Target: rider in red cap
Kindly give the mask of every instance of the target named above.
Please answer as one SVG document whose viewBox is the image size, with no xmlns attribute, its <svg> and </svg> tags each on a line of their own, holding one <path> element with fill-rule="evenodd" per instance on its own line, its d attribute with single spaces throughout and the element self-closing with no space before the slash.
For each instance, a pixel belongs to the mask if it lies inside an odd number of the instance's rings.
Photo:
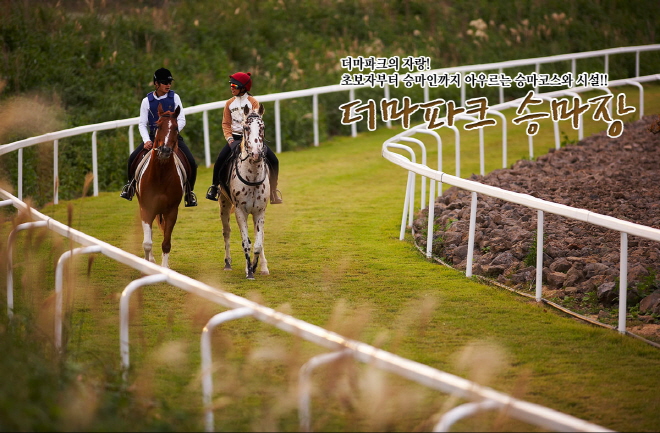
<svg viewBox="0 0 660 433">
<path fill-rule="evenodd" d="M 229 99 L 225 105 L 222 124 L 223 130 L 227 143 L 220 152 L 214 165 L 213 174 L 213 184 L 208 188 L 206 199 L 218 201 L 218 185 L 224 182 L 225 166 L 233 150 L 242 140 L 243 126 L 243 109 L 246 105 L 255 110 L 260 106 L 257 100 L 249 93 L 252 83 L 251 72 L 237 72 L 229 76 L 230 89 L 233 97 Z M 277 204 L 282 203 L 281 194 L 277 188 L 278 182 L 279 162 L 274 152 L 266 144 L 266 158 L 270 168 L 269 178 L 271 190 L 270 203 Z"/>
</svg>

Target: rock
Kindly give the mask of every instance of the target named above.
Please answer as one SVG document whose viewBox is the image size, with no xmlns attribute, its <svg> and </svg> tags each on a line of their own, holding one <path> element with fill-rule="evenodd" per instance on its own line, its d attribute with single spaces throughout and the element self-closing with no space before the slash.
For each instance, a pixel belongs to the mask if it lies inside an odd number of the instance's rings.
<svg viewBox="0 0 660 433">
<path fill-rule="evenodd" d="M 554 272 L 560 272 L 565 274 L 572 266 L 571 262 L 569 262 L 566 258 L 562 257 L 554 261 L 550 266 L 550 270 Z"/>
<path fill-rule="evenodd" d="M 642 265 L 638 263 L 628 267 L 628 272 L 627 277 L 629 282 L 636 281 L 648 276 L 649 274 L 648 270 Z"/>
<path fill-rule="evenodd" d="M 517 272 L 510 277 L 513 283 L 525 285 L 535 283 L 536 267 L 527 267 Z"/>
<path fill-rule="evenodd" d="M 585 265 L 584 272 L 585 278 L 590 279 L 595 276 L 608 274 L 609 268 L 607 265 L 600 263 L 589 263 Z"/>
<path fill-rule="evenodd" d="M 564 286 L 574 286 L 584 281 L 585 277 L 584 272 L 581 270 L 579 265 L 573 265 L 566 274 L 566 278 L 564 282 Z"/>
<path fill-rule="evenodd" d="M 445 232 L 444 237 L 445 246 L 446 245 L 450 245 L 457 246 L 461 244 L 462 238 L 462 234 L 458 232 Z"/>
<path fill-rule="evenodd" d="M 618 292 L 616 289 L 616 283 L 612 282 L 607 282 L 598 287 L 597 292 L 598 300 L 604 305 L 608 307 L 614 304 L 614 303 L 618 298 Z"/>
<path fill-rule="evenodd" d="M 597 317 L 599 321 L 603 322 L 604 320 L 609 319 L 612 317 L 610 313 L 604 310 L 600 310 Z"/>
<path fill-rule="evenodd" d="M 640 312 L 650 314 L 660 314 L 660 289 L 655 291 L 651 295 L 647 296 L 641 300 L 639 308 Z"/>
<path fill-rule="evenodd" d="M 556 289 L 557 288 L 561 288 L 564 286 L 564 282 L 566 279 L 566 274 L 565 274 L 561 272 L 551 272 L 547 274 L 546 279 L 548 283 L 549 286 Z"/>
<path fill-rule="evenodd" d="M 510 267 L 513 264 L 519 261 L 514 257 L 512 253 L 507 251 L 497 255 L 494 260 L 490 264 L 493 266 L 503 266 L 506 268 Z"/>
</svg>

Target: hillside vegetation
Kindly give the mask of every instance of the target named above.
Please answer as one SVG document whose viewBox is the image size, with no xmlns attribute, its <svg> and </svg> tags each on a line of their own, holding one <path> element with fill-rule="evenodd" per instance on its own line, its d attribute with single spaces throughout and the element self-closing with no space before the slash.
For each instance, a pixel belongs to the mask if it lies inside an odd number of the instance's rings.
<svg viewBox="0 0 660 433">
<path fill-rule="evenodd" d="M 343 71 L 339 59 L 348 56 L 429 56 L 433 68 L 492 62 L 653 43 L 660 32 L 657 1 L 651 0 L 632 2 L 579 0 L 470 2 L 406 0 L 287 1 L 271 0 L 251 4 L 240 1 L 191 0 L 150 1 L 64 0 L 4 0 L 0 23 L 0 106 L 3 115 L 0 126 L 0 144 L 51 131 L 112 120 L 137 117 L 140 100 L 151 88 L 152 72 L 163 65 L 172 70 L 175 80 L 174 89 L 182 95 L 184 107 L 228 99 L 227 75 L 239 70 L 252 71 L 254 78 L 253 94 L 257 95 L 338 84 Z M 60 194 L 63 199 L 79 197 L 85 175 L 91 171 L 90 137 L 86 135 L 60 141 L 60 161 L 66 161 L 67 169 L 60 172 Z M 118 190 L 125 181 L 124 167 L 128 151 L 126 129 L 99 133 L 99 189 Z M 284 151 L 311 145 L 312 141 L 311 103 L 309 99 L 282 102 L 282 138 Z M 49 152 L 25 150 L 25 163 L 46 167 L 24 173 L 24 193 L 42 204 L 50 200 Z M 336 134 L 347 134 L 351 128 L 341 125 L 338 106 L 348 100 L 345 94 L 320 96 L 320 140 Z M 183 135 L 200 163 L 203 159 L 202 115 L 190 115 Z M 610 56 L 610 77 L 621 78 L 634 74 L 634 56 Z M 216 155 L 224 143 L 218 126 L 221 113 L 211 112 L 211 154 Z M 0 175 L 16 183 L 16 157 L 2 157 Z M 645 55 L 641 75 L 660 71 L 660 55 Z M 421 100 L 421 89 L 392 89 L 392 98 L 408 94 Z M 602 70 L 602 59 L 579 63 L 586 70 Z M 567 72 L 571 65 L 553 65 L 544 72 Z M 272 103 L 267 106 L 267 123 L 273 125 Z M 496 89 L 483 89 L 486 96 L 496 96 Z M 35 104 L 52 110 L 34 110 Z M 457 90 L 450 88 L 446 100 Z M 275 141 L 272 127 L 268 139 Z"/>
</svg>

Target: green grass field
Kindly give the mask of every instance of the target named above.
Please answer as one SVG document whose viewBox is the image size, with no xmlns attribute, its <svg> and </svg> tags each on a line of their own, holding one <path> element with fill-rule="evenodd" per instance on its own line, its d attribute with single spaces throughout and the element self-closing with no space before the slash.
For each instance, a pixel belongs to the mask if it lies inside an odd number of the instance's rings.
<svg viewBox="0 0 660 433">
<path fill-rule="evenodd" d="M 401 130 L 397 127 L 328 140 L 318 147 L 280 154 L 280 184 L 285 204 L 267 207 L 265 249 L 271 275 L 245 280 L 238 228 L 232 215 L 232 249 L 234 272 L 222 271 L 224 247 L 217 203 L 202 198 L 211 180 L 211 169 L 200 167 L 196 189 L 200 201 L 197 208 L 181 208 L 172 239 L 171 269 L 218 288 L 429 366 L 467 378 L 518 397 L 618 431 L 657 431 L 660 427 L 659 377 L 660 351 L 637 340 L 578 321 L 499 288 L 483 285 L 457 271 L 427 261 L 412 244 L 409 232 L 405 241 L 398 240 L 407 173 L 381 157 L 382 142 Z M 70 389 L 62 412 L 73 414 L 62 429 L 202 430 L 199 336 L 207 320 L 224 309 L 165 285 L 150 286 L 137 291 L 131 313 L 131 407 L 112 401 L 112 386 L 99 393 L 97 389 L 119 370 L 119 294 L 140 273 L 101 256 L 78 259 L 68 277 L 67 360 L 80 368 L 79 386 Z M 298 368 L 311 356 L 324 351 L 250 318 L 223 325 L 214 332 L 216 429 L 238 431 L 265 430 L 297 431 L 296 385 Z M 321 367 L 315 377 L 312 426 L 316 431 L 431 430 L 441 413 L 460 403 L 449 397 L 363 366 L 346 364 Z M 126 202 L 114 191 L 42 208 L 44 213 L 94 237 L 141 256 L 142 231 L 139 224 L 137 200 Z M 69 247 L 68 242 L 38 232 L 20 235 L 15 251 L 16 309 L 35 307 L 35 318 L 46 336 L 52 335 L 53 268 L 60 254 Z M 456 431 L 539 431 L 534 427 L 490 413 L 461 421 L 452 428 Z M 479 172 L 477 132 L 462 132 L 461 176 Z M 509 125 L 508 165 L 529 155 L 524 127 Z M 487 172 L 501 167 L 500 126 L 485 129 Z M 455 175 L 453 133 L 442 129 L 444 171 Z M 541 132 L 534 140 L 536 157 L 554 146 L 551 122 L 541 122 Z M 660 85 L 645 85 L 645 114 L 660 114 Z M 427 136 L 429 166 L 436 168 L 437 148 Z M 604 129 L 603 123 L 588 121 L 584 137 Z M 637 105 L 637 89 L 629 87 L 628 105 Z M 577 132 L 562 124 L 567 140 L 577 140 Z M 153 242 L 158 263 L 162 237 L 157 233 Z M 3 224 L 1 236 L 6 239 L 11 225 Z M 113 417 L 112 408 L 121 408 L 120 416 Z"/>
</svg>

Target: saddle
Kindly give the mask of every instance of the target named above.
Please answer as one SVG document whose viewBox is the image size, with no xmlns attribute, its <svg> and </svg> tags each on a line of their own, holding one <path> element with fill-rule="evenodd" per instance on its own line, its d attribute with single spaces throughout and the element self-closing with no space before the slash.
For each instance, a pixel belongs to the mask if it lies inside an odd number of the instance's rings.
<svg viewBox="0 0 660 433">
<path fill-rule="evenodd" d="M 240 154 L 240 145 L 237 144 L 231 148 L 231 152 L 229 156 L 220 169 L 219 172 L 220 187 L 221 191 L 225 193 L 227 197 L 230 197 L 229 190 L 231 167 L 236 161 Z"/>
<path fill-rule="evenodd" d="M 222 166 L 219 171 L 220 191 L 225 193 L 227 197 L 230 197 L 229 191 L 229 187 L 231 170 L 232 165 L 236 163 L 237 158 L 239 158 L 241 153 L 240 146 L 238 144 L 233 147 L 229 156 Z M 272 170 L 269 163 L 268 159 L 265 159 L 266 164 L 270 173 Z"/>
<path fill-rule="evenodd" d="M 191 167 L 188 160 L 183 152 L 178 147 L 175 152 L 175 164 L 182 178 L 184 193 L 190 192 L 190 187 L 187 181 L 191 174 Z M 132 176 L 136 181 L 136 189 L 139 189 L 140 179 L 150 160 L 151 150 L 143 149 L 136 157 L 131 166 L 131 172 Z"/>
</svg>

